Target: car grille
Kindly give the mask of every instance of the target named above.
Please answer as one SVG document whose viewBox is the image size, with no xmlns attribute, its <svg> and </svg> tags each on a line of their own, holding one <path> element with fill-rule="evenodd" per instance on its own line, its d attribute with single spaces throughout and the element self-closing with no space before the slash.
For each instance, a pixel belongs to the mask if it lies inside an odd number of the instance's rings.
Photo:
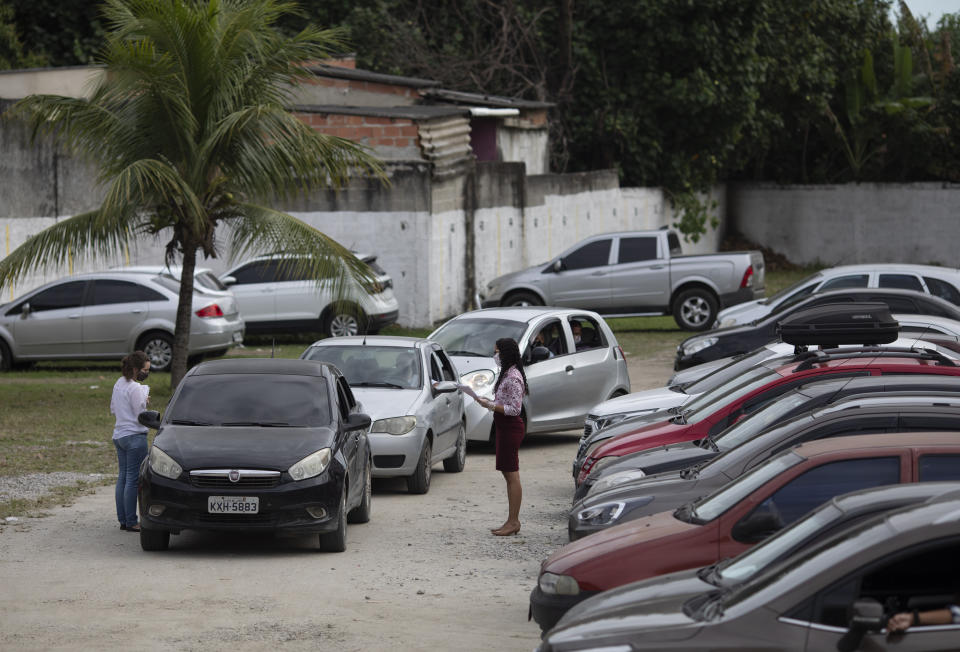
<svg viewBox="0 0 960 652">
<path fill-rule="evenodd" d="M 591 434 L 593 430 L 591 422 L 587 422 L 584 427 L 584 432 L 583 437 L 584 439 L 588 438 Z"/>
<path fill-rule="evenodd" d="M 190 481 L 192 486 L 200 488 L 228 488 L 232 489 L 249 488 L 269 488 L 276 487 L 280 481 L 281 472 L 273 471 L 249 470 L 237 470 L 239 477 L 237 481 L 231 481 L 229 470 L 190 471 Z"/>
<path fill-rule="evenodd" d="M 373 458 L 374 465 L 379 468 L 397 468 L 403 466 L 406 455 L 375 455 Z"/>
</svg>

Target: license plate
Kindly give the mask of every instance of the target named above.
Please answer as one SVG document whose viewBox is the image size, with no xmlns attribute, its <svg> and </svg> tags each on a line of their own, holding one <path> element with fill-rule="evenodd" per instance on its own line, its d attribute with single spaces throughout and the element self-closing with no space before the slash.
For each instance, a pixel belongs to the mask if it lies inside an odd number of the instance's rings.
<svg viewBox="0 0 960 652">
<path fill-rule="evenodd" d="M 238 343 L 242 343 L 243 337 L 243 333 L 239 331 L 237 331 L 233 333 L 232 337 L 234 342 L 240 344 Z"/>
<path fill-rule="evenodd" d="M 259 509 L 259 497 L 233 496 L 208 496 L 208 512 L 214 514 L 257 514 Z"/>
</svg>

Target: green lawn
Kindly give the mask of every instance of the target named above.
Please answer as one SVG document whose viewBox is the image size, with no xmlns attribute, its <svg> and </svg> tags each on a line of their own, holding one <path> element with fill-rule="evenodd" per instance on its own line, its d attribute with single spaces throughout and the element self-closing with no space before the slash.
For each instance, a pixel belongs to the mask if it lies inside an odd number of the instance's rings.
<svg viewBox="0 0 960 652">
<path fill-rule="evenodd" d="M 114 473 L 116 461 L 111 439 L 114 418 L 108 410 L 113 385 L 119 375 L 119 362 L 40 362 L 30 369 L 0 373 L 0 477 L 35 472 L 72 471 L 84 473 Z M 676 328 L 672 317 L 646 317 L 609 319 L 620 344 L 628 356 L 649 357 L 672 354 L 678 343 L 690 335 Z M 318 334 L 275 337 L 251 336 L 246 339 L 244 348 L 231 350 L 227 357 L 298 357 L 309 344 L 319 338 Z M 170 398 L 169 374 L 152 373 L 148 382 L 151 387 L 151 407 L 162 409 Z M 811 270 L 767 274 L 767 295 L 809 274 Z M 432 329 L 407 329 L 394 326 L 383 330 L 383 334 L 425 337 Z M 0 517 L 10 512 L 13 506 L 0 504 Z"/>
</svg>

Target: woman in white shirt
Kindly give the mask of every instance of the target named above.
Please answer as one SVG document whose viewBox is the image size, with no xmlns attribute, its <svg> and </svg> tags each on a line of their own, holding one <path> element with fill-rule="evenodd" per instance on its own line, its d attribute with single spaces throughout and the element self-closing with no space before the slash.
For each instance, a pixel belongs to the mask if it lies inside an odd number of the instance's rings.
<svg viewBox="0 0 960 652">
<path fill-rule="evenodd" d="M 110 409 L 117 419 L 112 438 L 118 456 L 118 477 L 115 492 L 117 515 L 121 530 L 138 532 L 140 528 L 137 517 L 137 497 L 139 468 L 147 453 L 147 429 L 137 421 L 138 414 L 145 410 L 149 396 L 149 386 L 141 383 L 149 376 L 150 360 L 143 351 L 136 351 L 122 359 L 122 375 L 114 385 Z"/>
</svg>

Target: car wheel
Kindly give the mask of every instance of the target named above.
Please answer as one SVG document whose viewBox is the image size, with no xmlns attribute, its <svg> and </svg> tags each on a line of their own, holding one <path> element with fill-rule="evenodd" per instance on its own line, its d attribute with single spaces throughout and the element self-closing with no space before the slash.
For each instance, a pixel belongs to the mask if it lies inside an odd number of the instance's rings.
<svg viewBox="0 0 960 652">
<path fill-rule="evenodd" d="M 543 301 L 541 301 L 539 297 L 532 293 L 526 292 L 516 292 L 511 294 L 500 304 L 507 307 L 516 306 L 539 306 L 543 305 Z"/>
<path fill-rule="evenodd" d="M 465 424 L 461 421 L 459 425 L 458 436 L 455 453 L 443 461 L 444 471 L 451 473 L 459 473 L 464 469 L 466 458 L 466 445 Z"/>
<path fill-rule="evenodd" d="M 717 309 L 717 300 L 709 290 L 698 288 L 693 288 L 680 293 L 675 300 L 673 313 L 676 322 L 683 330 L 700 331 L 709 329 L 716 319 Z"/>
<path fill-rule="evenodd" d="M 173 352 L 173 338 L 168 334 L 161 332 L 151 332 L 141 338 L 138 343 L 136 348 L 143 351 L 149 359 L 151 364 L 151 371 L 169 371 L 172 362 Z"/>
<path fill-rule="evenodd" d="M 422 448 L 417 466 L 413 474 L 406 479 L 408 491 L 412 494 L 427 494 L 430 485 L 432 466 L 432 445 L 429 437 L 426 437 Z"/>
<path fill-rule="evenodd" d="M 368 459 L 365 473 L 363 491 L 360 504 L 348 513 L 348 523 L 367 523 L 370 519 L 372 503 L 372 462 Z"/>
<path fill-rule="evenodd" d="M 621 389 L 613 392 L 610 396 L 608 400 L 616 398 L 627 395 L 627 392 Z"/>
<path fill-rule="evenodd" d="M 147 551 L 163 551 L 168 549 L 170 534 L 168 531 L 147 529 L 141 525 L 140 534 L 140 542 L 142 550 Z"/>
<path fill-rule="evenodd" d="M 319 534 L 319 550 L 325 552 L 343 552 L 346 548 L 346 531 L 347 527 L 346 510 L 346 485 L 341 492 L 340 502 L 338 510 L 338 518 L 337 529 L 331 532 Z"/>
<path fill-rule="evenodd" d="M 325 320 L 323 327 L 324 334 L 331 337 L 348 336 L 353 336 L 365 332 L 366 318 L 358 308 L 341 308 L 330 311 Z"/>
<path fill-rule="evenodd" d="M 9 348 L 3 340 L 0 340 L 0 371 L 7 371 L 11 369 L 12 363 L 12 355 Z"/>
</svg>

